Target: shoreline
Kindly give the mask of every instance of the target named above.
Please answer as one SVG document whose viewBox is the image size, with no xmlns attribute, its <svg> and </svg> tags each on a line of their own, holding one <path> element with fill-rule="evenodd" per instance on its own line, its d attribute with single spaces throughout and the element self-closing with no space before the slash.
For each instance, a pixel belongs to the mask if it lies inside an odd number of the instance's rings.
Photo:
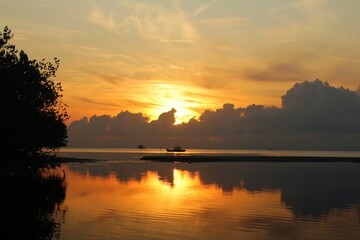
<svg viewBox="0 0 360 240">
<path fill-rule="evenodd" d="M 137 159 L 142 161 L 157 162 L 176 162 L 195 163 L 218 162 L 280 162 L 286 162 L 319 163 L 341 162 L 356 163 L 360 163 L 360 157 L 334 157 L 312 156 L 275 156 L 253 155 L 146 155 Z M 53 164 L 65 164 L 100 163 L 104 163 L 110 160 L 102 159 L 79 158 L 75 157 L 57 157 L 52 161 L 47 162 Z M 115 160 L 111 160 L 112 163 Z"/>
<path fill-rule="evenodd" d="M 206 162 L 306 162 L 342 162 L 360 163 L 360 157 L 330 157 L 308 156 L 268 156 L 254 155 L 228 156 L 222 155 L 224 156 L 203 155 L 199 156 L 179 155 L 163 156 L 165 155 L 155 155 L 151 156 L 144 156 L 139 159 L 146 161 L 163 162 L 185 162 L 189 163 Z"/>
<path fill-rule="evenodd" d="M 67 157 L 58 157 L 54 158 L 57 159 L 52 163 L 56 164 L 69 163 L 91 163 L 104 162 L 107 160 L 99 159 L 91 159 L 85 158 Z"/>
</svg>

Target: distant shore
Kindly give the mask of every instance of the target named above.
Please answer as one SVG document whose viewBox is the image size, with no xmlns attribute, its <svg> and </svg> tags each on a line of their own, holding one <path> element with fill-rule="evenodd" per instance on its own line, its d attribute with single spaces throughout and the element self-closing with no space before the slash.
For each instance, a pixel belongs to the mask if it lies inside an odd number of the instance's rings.
<svg viewBox="0 0 360 240">
<path fill-rule="evenodd" d="M 308 156 L 271 156 L 253 155 L 229 156 L 199 155 L 195 156 L 183 155 L 154 155 L 152 156 L 142 156 L 141 160 L 149 161 L 164 162 L 186 162 L 190 163 L 203 162 L 347 162 L 360 163 L 360 157 L 330 157 Z"/>
<path fill-rule="evenodd" d="M 147 155 L 149 156 L 144 156 L 138 159 L 143 161 L 164 162 L 184 162 L 188 163 L 207 162 L 343 162 L 360 163 L 360 157 L 334 157 L 312 156 L 277 156 L 255 155 Z M 52 163 L 58 164 L 67 163 L 97 163 L 106 162 L 106 159 L 90 159 L 86 158 L 66 157 L 56 157 Z"/>
<path fill-rule="evenodd" d="M 91 159 L 84 158 L 68 157 L 56 157 L 54 161 L 54 163 L 58 164 L 65 163 L 92 163 L 103 162 L 107 160 Z"/>
</svg>

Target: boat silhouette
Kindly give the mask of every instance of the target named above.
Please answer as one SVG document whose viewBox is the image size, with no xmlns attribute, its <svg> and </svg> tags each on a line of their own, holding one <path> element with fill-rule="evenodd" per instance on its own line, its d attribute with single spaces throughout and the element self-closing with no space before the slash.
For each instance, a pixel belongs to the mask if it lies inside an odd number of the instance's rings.
<svg viewBox="0 0 360 240">
<path fill-rule="evenodd" d="M 187 150 L 185 149 L 184 149 L 180 146 L 176 146 L 173 148 L 166 148 L 166 151 L 169 152 L 184 152 Z"/>
</svg>

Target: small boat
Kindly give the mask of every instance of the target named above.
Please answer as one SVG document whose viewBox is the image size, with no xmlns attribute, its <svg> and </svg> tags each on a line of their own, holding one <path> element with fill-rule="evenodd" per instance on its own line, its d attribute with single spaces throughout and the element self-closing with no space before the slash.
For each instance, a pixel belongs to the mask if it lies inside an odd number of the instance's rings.
<svg viewBox="0 0 360 240">
<path fill-rule="evenodd" d="M 173 148 L 166 148 L 166 151 L 169 152 L 184 152 L 187 150 L 185 149 L 184 149 L 180 146 L 176 146 Z"/>
<path fill-rule="evenodd" d="M 142 145 L 138 145 L 137 149 L 138 148 L 139 149 L 143 149 L 146 148 Z"/>
</svg>

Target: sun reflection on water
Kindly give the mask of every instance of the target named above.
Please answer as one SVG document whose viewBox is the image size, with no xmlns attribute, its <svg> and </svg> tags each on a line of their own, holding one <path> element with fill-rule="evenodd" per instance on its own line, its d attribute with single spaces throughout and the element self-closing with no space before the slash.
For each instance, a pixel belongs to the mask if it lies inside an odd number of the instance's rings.
<svg viewBox="0 0 360 240">
<path fill-rule="evenodd" d="M 201 186 L 200 175 L 199 177 L 199 172 L 191 173 L 190 172 L 176 169 L 174 169 L 173 172 L 174 179 L 173 182 L 174 189 L 177 191 L 188 191 L 196 187 L 200 187 Z"/>
<path fill-rule="evenodd" d="M 143 170 L 137 175 L 121 168 L 117 171 L 110 171 L 106 174 L 92 173 L 85 169 L 74 171 L 69 166 L 64 166 L 68 183 L 67 197 L 65 203 L 70 211 L 62 230 L 63 239 L 77 237 L 98 239 L 105 238 L 166 239 L 219 239 L 226 235 L 226 239 L 265 239 L 269 234 L 284 239 L 295 237 L 299 234 L 300 229 L 293 226 L 294 216 L 290 209 L 283 207 L 280 190 L 251 192 L 245 189 L 243 182 L 239 182 L 237 187 L 230 192 L 225 192 L 219 184 L 209 182 L 206 184 L 202 181 L 201 172 L 183 170 L 167 166 L 163 171 Z M 312 222 L 307 223 L 300 221 L 299 226 L 314 234 L 318 230 L 313 228 Z M 319 222 L 317 226 L 324 227 L 326 223 Z M 340 222 L 341 217 L 337 216 Z"/>
</svg>

